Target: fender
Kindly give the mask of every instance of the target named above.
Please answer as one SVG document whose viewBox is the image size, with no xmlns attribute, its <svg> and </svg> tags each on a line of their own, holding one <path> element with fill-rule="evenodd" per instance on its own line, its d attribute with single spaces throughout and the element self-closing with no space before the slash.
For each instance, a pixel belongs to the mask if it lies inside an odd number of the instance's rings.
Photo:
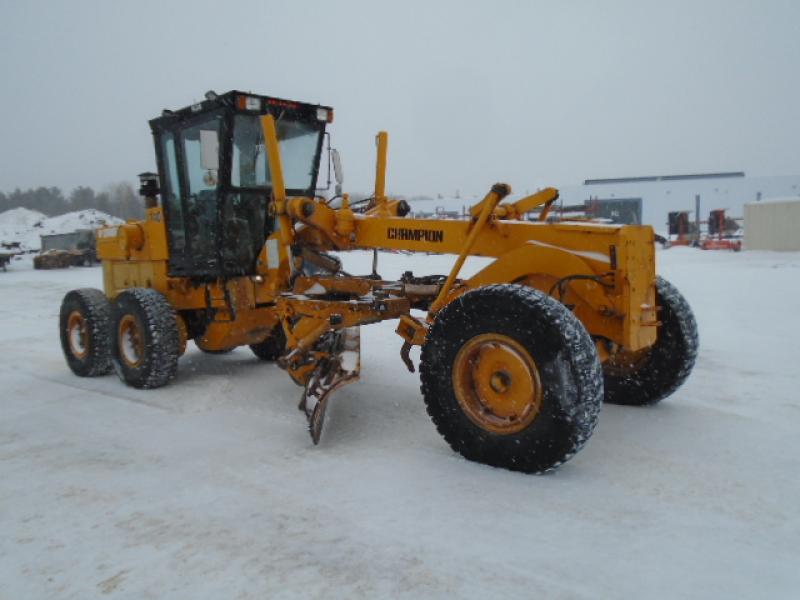
<svg viewBox="0 0 800 600">
<path fill-rule="evenodd" d="M 464 282 L 468 290 L 492 284 L 513 282 L 531 286 L 548 295 L 560 279 L 574 275 L 599 276 L 612 271 L 609 258 L 597 253 L 568 250 L 544 243 L 531 240 L 514 250 L 499 257 L 489 265 Z M 590 334 L 607 338 L 619 343 L 623 343 L 623 316 L 614 309 L 616 304 L 611 296 L 614 288 L 607 288 L 595 281 L 587 279 L 577 279 L 564 284 L 564 296 L 558 299 L 574 307 L 573 312 L 583 322 Z"/>
</svg>

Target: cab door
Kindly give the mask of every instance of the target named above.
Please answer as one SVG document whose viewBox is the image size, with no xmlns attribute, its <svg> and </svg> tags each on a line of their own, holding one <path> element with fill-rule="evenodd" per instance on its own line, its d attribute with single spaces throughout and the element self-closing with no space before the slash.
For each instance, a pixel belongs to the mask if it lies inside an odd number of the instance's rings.
<svg viewBox="0 0 800 600">
<path fill-rule="evenodd" d="M 219 273 L 219 236 L 220 226 L 219 203 L 219 140 L 223 117 L 221 113 L 211 113 L 185 124 L 179 132 L 178 156 L 183 167 L 181 192 L 185 241 L 182 261 L 188 275 L 203 278 L 215 278 Z"/>
<path fill-rule="evenodd" d="M 169 250 L 169 273 L 173 276 L 182 276 L 187 274 L 185 269 L 186 253 L 186 240 L 182 188 L 182 178 L 178 167 L 179 163 L 177 152 L 176 134 L 170 131 L 166 131 L 159 134 L 159 140 L 161 159 L 160 173 L 161 177 L 161 194 L 162 204 L 165 220 Z"/>
<path fill-rule="evenodd" d="M 158 142 L 159 171 L 161 176 L 161 194 L 166 226 L 169 249 L 169 275 L 179 277 L 190 277 L 208 280 L 219 276 L 219 175 L 220 163 L 218 146 L 223 119 L 222 112 L 199 114 L 193 118 L 177 120 L 155 130 Z"/>
<path fill-rule="evenodd" d="M 273 227 L 273 218 L 266 212 L 271 191 L 267 161 L 259 116 L 236 114 L 233 119 L 233 134 L 230 138 L 228 154 L 230 158 L 229 185 L 223 187 L 222 201 L 221 253 L 222 269 L 225 276 L 255 275 L 258 256 Z"/>
</svg>

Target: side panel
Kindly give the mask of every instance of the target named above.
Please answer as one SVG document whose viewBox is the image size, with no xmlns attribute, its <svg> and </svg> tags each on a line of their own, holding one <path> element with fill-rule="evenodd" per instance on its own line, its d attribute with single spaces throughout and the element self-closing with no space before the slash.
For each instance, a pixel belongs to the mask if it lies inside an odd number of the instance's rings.
<svg viewBox="0 0 800 600">
<path fill-rule="evenodd" d="M 107 296 L 113 299 L 122 290 L 133 287 L 146 287 L 154 289 L 164 294 L 176 308 L 201 308 L 206 305 L 204 288 L 191 286 L 185 278 L 171 278 L 168 274 L 168 256 L 166 231 L 161 207 L 147 209 L 145 221 L 129 222 L 123 225 L 103 228 L 97 231 L 97 256 L 102 261 L 104 280 L 104 288 Z"/>
<path fill-rule="evenodd" d="M 597 225 L 589 223 L 549 223 L 494 220 L 488 223 L 478 238 L 470 254 L 480 256 L 499 256 L 532 240 L 578 253 L 587 258 L 608 262 L 610 257 L 610 248 L 616 241 L 618 232 L 624 227 L 617 225 Z M 471 221 L 424 219 L 409 219 L 394 217 L 362 217 L 355 220 L 355 246 L 369 249 L 378 248 L 408 250 L 418 252 L 457 254 L 464 245 L 471 226 Z M 644 230 L 653 231 L 648 227 L 640 227 Z M 597 273 L 603 268 L 599 264 Z"/>
<path fill-rule="evenodd" d="M 610 284 L 606 287 L 594 282 L 575 279 L 565 283 L 561 300 L 574 307 L 575 313 L 593 335 L 604 337 L 630 350 L 651 346 L 656 337 L 655 278 L 655 259 L 652 227 L 586 223 L 545 223 L 495 220 L 487 224 L 474 245 L 471 255 L 500 257 L 497 261 L 467 283 L 471 286 L 520 280 L 547 293 L 553 293 L 553 285 L 561 278 L 576 275 L 601 276 Z M 457 254 L 464 247 L 472 222 L 428 219 L 413 220 L 373 217 L 356 219 L 355 243 L 358 247 L 400 249 L 422 252 Z"/>
</svg>

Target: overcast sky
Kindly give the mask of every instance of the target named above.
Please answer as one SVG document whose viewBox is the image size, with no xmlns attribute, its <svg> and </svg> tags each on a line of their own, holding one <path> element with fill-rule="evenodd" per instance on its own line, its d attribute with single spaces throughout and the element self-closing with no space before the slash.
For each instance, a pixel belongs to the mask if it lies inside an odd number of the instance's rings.
<svg viewBox="0 0 800 600">
<path fill-rule="evenodd" d="M 335 106 L 334 145 L 342 151 L 347 190 L 369 191 L 374 180 L 374 134 L 383 128 L 390 133 L 388 189 L 396 194 L 483 194 L 495 180 L 509 182 L 518 192 L 544 185 L 570 185 L 588 178 L 744 169 L 749 175 L 796 174 L 800 166 L 800 1 L 722 1 L 485 1 L 248 2 L 91 1 L 47 2 L 0 0 L 0 115 L 0 191 L 43 185 L 101 187 L 155 168 L 148 119 L 201 98 L 206 90 L 238 89 Z"/>
</svg>

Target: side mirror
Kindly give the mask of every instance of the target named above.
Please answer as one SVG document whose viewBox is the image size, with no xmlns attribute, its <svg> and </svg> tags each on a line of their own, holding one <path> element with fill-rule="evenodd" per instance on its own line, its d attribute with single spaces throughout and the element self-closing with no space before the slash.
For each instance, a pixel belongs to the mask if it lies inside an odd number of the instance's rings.
<svg viewBox="0 0 800 600">
<path fill-rule="evenodd" d="M 336 181 L 336 194 L 340 195 L 342 192 L 343 174 L 340 155 L 337 149 L 331 149 L 331 157 L 333 165 L 335 181 Z"/>
<path fill-rule="evenodd" d="M 219 144 L 217 131 L 213 130 L 200 130 L 200 144 L 201 164 L 203 169 L 215 171 L 219 170 Z"/>
</svg>

